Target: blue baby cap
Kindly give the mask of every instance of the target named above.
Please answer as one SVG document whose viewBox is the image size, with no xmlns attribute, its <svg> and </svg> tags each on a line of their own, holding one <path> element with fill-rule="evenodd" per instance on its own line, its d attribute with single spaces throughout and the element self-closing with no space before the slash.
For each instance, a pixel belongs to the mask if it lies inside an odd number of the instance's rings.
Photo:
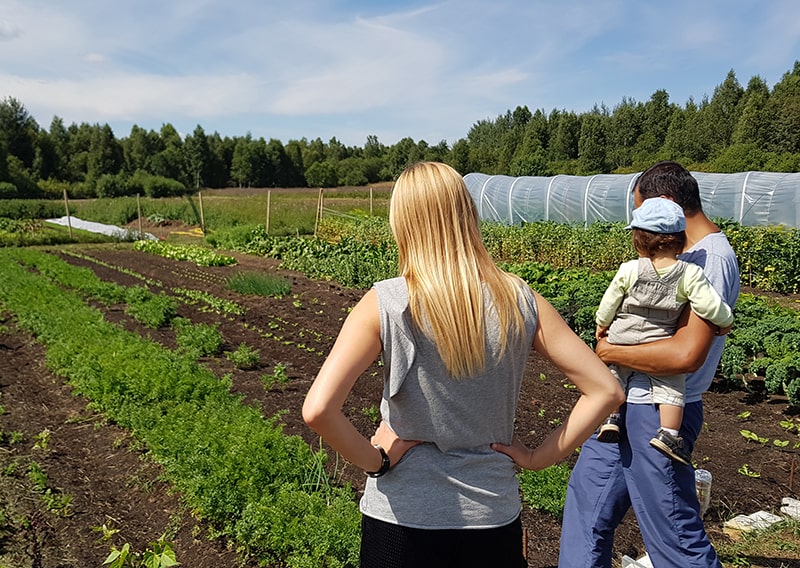
<svg viewBox="0 0 800 568">
<path fill-rule="evenodd" d="M 678 204 L 668 199 L 660 197 L 645 199 L 642 205 L 634 210 L 632 221 L 625 229 L 641 229 L 656 233 L 677 233 L 685 230 L 686 222 L 683 210 Z"/>
</svg>

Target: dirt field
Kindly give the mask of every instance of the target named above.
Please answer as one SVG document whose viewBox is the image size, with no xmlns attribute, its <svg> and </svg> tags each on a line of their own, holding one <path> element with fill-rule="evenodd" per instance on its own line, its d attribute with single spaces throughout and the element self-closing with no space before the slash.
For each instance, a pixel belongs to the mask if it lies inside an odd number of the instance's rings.
<svg viewBox="0 0 800 568">
<path fill-rule="evenodd" d="M 22 443 L 0 445 L 0 504 L 11 521 L 27 516 L 29 523 L 6 523 L 19 530 L 0 532 L 0 566 L 62 568 L 100 566 L 114 544 L 128 543 L 139 552 L 165 532 L 170 536 L 180 564 L 191 568 L 253 566 L 237 562 L 236 555 L 225 542 L 208 540 L 206 528 L 197 524 L 159 477 L 159 468 L 148 461 L 126 433 L 87 409 L 87 400 L 72 396 L 69 387 L 43 367 L 43 346 L 16 328 L 8 313 L 1 316 L 0 331 L 0 402 L 5 411 L 0 417 L 2 433 L 22 432 Z M 162 284 L 153 291 L 187 288 L 203 290 L 246 306 L 246 314 L 226 319 L 182 303 L 179 314 L 196 322 L 217 322 L 230 351 L 244 342 L 261 350 L 261 367 L 250 371 L 236 370 L 224 356 L 204 362 L 218 374 L 232 373 L 234 389 L 269 416 L 285 409 L 286 434 L 299 434 L 315 447 L 320 441 L 302 423 L 299 407 L 348 310 L 364 292 L 345 289 L 334 283 L 311 281 L 301 275 L 278 270 L 273 260 L 236 255 L 240 263 L 227 267 L 206 268 L 119 248 L 97 246 L 73 249 L 115 267 L 123 267 Z M 706 396 L 706 426 L 693 457 L 714 475 L 712 502 L 704 520 L 715 543 L 723 540 L 722 522 L 735 515 L 764 509 L 777 512 L 783 496 L 798 497 L 800 469 L 796 453 L 746 440 L 740 433 L 743 428 L 770 439 L 800 441 L 797 433 L 786 433 L 779 421 L 797 419 L 783 398 L 717 389 Z M 565 417 L 577 395 L 564 387 L 565 379 L 553 368 L 533 354 L 529 363 L 529 380 L 524 383 L 517 424 L 518 433 L 533 445 L 552 428 L 551 421 Z M 560 528 L 557 519 L 526 508 L 523 514 L 529 567 L 556 566 Z M 38 500 L 26 488 L 26 472 L 7 468 L 26 459 L 38 461 L 52 486 L 73 497 L 70 517 L 36 514 Z M 279 299 L 241 296 L 226 288 L 226 278 L 238 271 L 270 271 L 284 274 L 292 280 L 292 295 Z M 374 427 L 369 417 L 379 401 L 381 387 L 377 365 L 360 380 L 345 408 L 366 434 Z M 635 519 L 630 514 L 617 534 L 616 556 L 640 557 L 644 552 Z M 168 330 L 145 330 L 119 309 L 110 309 L 106 318 L 174 348 L 174 334 Z M 115 269 L 72 256 L 63 256 L 68 262 L 92 268 L 102 279 L 128 286 L 142 281 Z M 286 386 L 265 389 L 259 378 L 279 363 L 286 364 L 290 381 Z M 363 472 L 340 464 L 340 478 L 362 488 Z M 283 340 L 265 339 L 256 332 L 278 323 Z M 33 449 L 34 441 L 46 429 L 51 432 L 47 451 Z M 753 566 L 775 566 L 800 561 L 795 558 L 773 558 Z M 120 531 L 105 542 L 97 528 L 105 525 Z M 739 472 L 744 465 L 761 477 L 749 477 Z"/>
</svg>

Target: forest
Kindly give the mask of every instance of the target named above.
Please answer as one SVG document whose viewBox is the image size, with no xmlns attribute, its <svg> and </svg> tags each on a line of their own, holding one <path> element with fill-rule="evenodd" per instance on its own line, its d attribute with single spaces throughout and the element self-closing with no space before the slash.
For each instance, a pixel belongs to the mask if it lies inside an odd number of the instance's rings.
<svg viewBox="0 0 800 568">
<path fill-rule="evenodd" d="M 386 146 L 374 134 L 367 137 L 363 147 L 345 145 L 334 137 L 325 142 L 319 138 L 286 141 L 253 137 L 250 133 L 233 137 L 206 133 L 201 125 L 183 136 L 167 121 L 158 132 L 133 125 L 129 134 L 119 139 L 108 124 L 67 124 L 55 115 L 46 130 L 26 109 L 23 102 L 9 96 L 0 101 L 0 198 L 58 198 L 67 193 L 74 198 L 111 197 L 142 194 L 151 197 L 177 196 L 206 188 L 245 187 L 327 187 L 364 185 L 392 180 L 409 164 L 422 160 L 446 161 L 463 174 L 475 172 L 516 176 L 584 175 L 639 172 L 660 159 L 676 159 L 693 171 L 728 173 L 742 171 L 800 172 L 800 60 L 796 62 L 771 89 L 761 77 L 755 75 L 743 87 L 732 69 L 709 96 L 679 104 L 670 100 L 668 90 L 658 89 L 644 102 L 625 97 L 610 110 L 605 104 L 595 105 L 590 111 L 579 113 L 565 109 L 533 110 L 523 104 L 494 118 L 475 121 L 464 137 L 451 144 L 444 140 L 434 144 L 408 137 Z"/>
</svg>

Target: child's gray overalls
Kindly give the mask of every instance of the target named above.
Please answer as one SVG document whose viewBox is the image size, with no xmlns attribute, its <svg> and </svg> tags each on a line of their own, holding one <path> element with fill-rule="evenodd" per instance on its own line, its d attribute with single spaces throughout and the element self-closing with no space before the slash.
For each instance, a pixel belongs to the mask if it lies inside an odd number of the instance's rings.
<svg viewBox="0 0 800 568">
<path fill-rule="evenodd" d="M 608 329 L 608 341 L 613 344 L 633 345 L 650 342 L 670 337 L 674 334 L 685 303 L 677 303 L 678 284 L 683 278 L 687 262 L 681 260 L 665 275 L 659 276 L 650 259 L 640 257 L 638 263 L 638 274 L 621 305 L 614 320 Z M 654 404 L 668 404 L 683 407 L 685 399 L 685 385 L 686 373 L 677 375 L 661 376 L 649 376 Z M 624 390 L 633 369 L 610 364 L 610 368 L 620 381 Z"/>
</svg>

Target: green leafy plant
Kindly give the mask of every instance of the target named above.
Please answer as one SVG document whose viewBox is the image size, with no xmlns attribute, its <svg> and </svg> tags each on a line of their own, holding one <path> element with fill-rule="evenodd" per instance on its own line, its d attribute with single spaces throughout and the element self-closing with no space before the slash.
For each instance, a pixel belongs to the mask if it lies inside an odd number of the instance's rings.
<svg viewBox="0 0 800 568">
<path fill-rule="evenodd" d="M 750 469 L 749 464 L 744 463 L 737 471 L 741 474 L 753 478 L 757 478 L 761 477 L 761 474 L 755 471 Z"/>
<path fill-rule="evenodd" d="M 380 410 L 377 405 L 373 405 L 369 407 L 362 408 L 361 412 L 365 416 L 374 424 L 378 424 L 381 418 Z"/>
<path fill-rule="evenodd" d="M 208 248 L 195 245 L 183 245 L 166 243 L 161 241 L 145 240 L 134 242 L 134 250 L 146 252 L 175 260 L 184 260 L 192 262 L 199 266 L 224 266 L 236 264 L 237 260 L 233 257 L 219 254 Z"/>
<path fill-rule="evenodd" d="M 148 328 L 159 328 L 168 324 L 177 313 L 178 303 L 176 299 L 162 293 L 154 294 L 144 287 L 140 286 L 134 286 L 126 289 L 125 298 L 127 305 L 126 312 Z"/>
<path fill-rule="evenodd" d="M 176 318 L 172 321 L 172 325 L 176 332 L 176 342 L 179 348 L 191 356 L 195 358 L 207 356 L 213 356 L 219 352 L 223 344 L 223 339 L 217 325 L 210 325 L 201 323 L 195 324 L 185 318 Z"/>
<path fill-rule="evenodd" d="M 51 432 L 49 429 L 46 428 L 36 435 L 34 437 L 35 442 L 33 448 L 45 451 L 47 451 L 50 440 Z"/>
<path fill-rule="evenodd" d="M 751 431 L 747 430 L 740 430 L 740 434 L 748 441 L 756 441 L 764 445 L 770 440 L 766 437 L 762 437 Z"/>
<path fill-rule="evenodd" d="M 43 492 L 47 489 L 49 481 L 45 473 L 37 462 L 31 462 L 28 467 L 28 477 L 36 491 Z"/>
<path fill-rule="evenodd" d="M 148 548 L 144 552 L 140 553 L 133 551 L 129 543 L 125 543 L 119 550 L 115 545 L 109 555 L 102 564 L 111 568 L 167 568 L 181 564 L 176 559 L 175 553 L 170 543 L 165 540 L 165 535 L 163 535 L 156 541 L 150 543 Z"/>
<path fill-rule="evenodd" d="M 105 522 L 102 526 L 98 526 L 92 527 L 93 531 L 102 533 L 102 534 L 99 540 L 102 541 L 106 541 L 110 540 L 116 534 L 121 530 L 109 527 Z"/>
<path fill-rule="evenodd" d="M 289 379 L 286 365 L 282 363 L 277 363 L 273 369 L 273 373 L 262 375 L 261 380 L 266 390 L 268 390 L 275 384 L 282 386 L 288 383 Z"/>
<path fill-rule="evenodd" d="M 518 476 L 523 497 L 526 503 L 533 508 L 550 514 L 560 520 L 563 516 L 563 512 L 567 485 L 571 471 L 569 465 L 561 463 L 538 471 L 526 470 L 521 471 Z"/>
<path fill-rule="evenodd" d="M 207 292 L 199 290 L 182 288 L 175 288 L 172 291 L 183 298 L 189 303 L 204 303 L 208 306 L 208 310 L 223 315 L 241 315 L 245 313 L 245 309 L 235 302 L 221 298 Z"/>
<path fill-rule="evenodd" d="M 249 346 L 245 343 L 241 343 L 236 350 L 226 353 L 226 358 L 233 363 L 236 368 L 243 369 L 251 369 L 257 367 L 260 362 L 260 350 L 254 348 Z"/>
</svg>

